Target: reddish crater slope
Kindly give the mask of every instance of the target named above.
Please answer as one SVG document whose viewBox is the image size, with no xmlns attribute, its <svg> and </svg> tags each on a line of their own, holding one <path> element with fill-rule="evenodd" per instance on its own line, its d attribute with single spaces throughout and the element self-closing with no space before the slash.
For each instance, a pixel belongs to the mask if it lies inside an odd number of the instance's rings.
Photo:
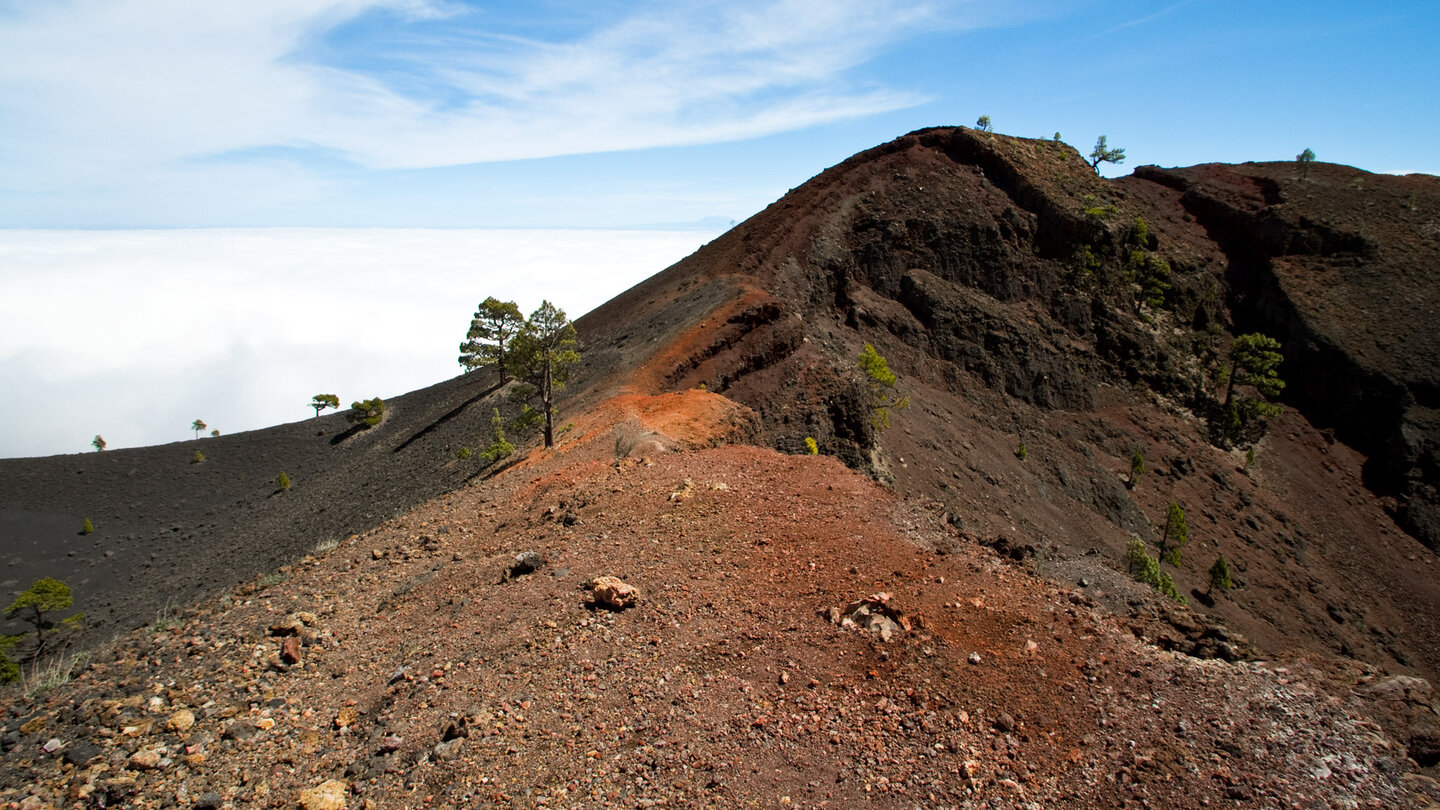
<svg viewBox="0 0 1440 810">
<path fill-rule="evenodd" d="M 1268 649 L 1302 645 L 1414 669 L 1432 678 L 1440 669 L 1440 597 L 1430 521 L 1437 471 L 1430 394 L 1440 370 L 1436 352 L 1440 179 L 1372 175 L 1345 167 L 1319 165 L 1300 181 L 1290 163 L 1141 170 L 1119 181 L 1104 181 L 1064 144 L 1001 137 L 960 128 L 917 132 L 832 168 L 673 268 L 607 304 L 582 323 L 602 369 L 624 367 L 606 354 L 630 340 L 657 338 L 634 383 L 655 391 L 703 385 L 756 410 L 763 443 L 801 453 L 807 436 L 851 466 L 948 505 L 952 522 L 973 539 L 1037 556 L 1043 566 L 1102 582 L 1100 569 L 1117 561 L 1131 532 L 1155 542 L 1171 500 L 1187 509 L 1193 541 L 1174 576 L 1184 594 L 1206 588 L 1206 570 L 1220 553 L 1238 570 L 1239 591 L 1206 610 Z M 1263 332 L 1283 341 L 1286 411 L 1265 435 L 1227 451 L 1212 442 L 1210 423 L 1227 345 L 1240 332 Z M 893 415 L 894 428 L 876 433 L 855 359 L 867 341 L 890 361 L 914 407 Z M 1136 252 L 1164 261 L 1170 270 L 1164 302 L 1150 303 L 1130 257 Z M 1149 471 L 1131 491 L 1125 484 L 1135 450 L 1143 452 Z"/>
</svg>

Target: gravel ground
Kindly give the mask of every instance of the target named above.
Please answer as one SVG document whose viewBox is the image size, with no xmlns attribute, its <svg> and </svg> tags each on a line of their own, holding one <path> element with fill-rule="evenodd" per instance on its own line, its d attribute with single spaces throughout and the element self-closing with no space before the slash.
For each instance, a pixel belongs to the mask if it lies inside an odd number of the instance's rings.
<svg viewBox="0 0 1440 810">
<path fill-rule="evenodd" d="M 826 457 L 798 457 L 740 445 L 615 462 L 608 442 L 591 440 L 447 495 L 258 583 L 98 650 L 66 684 L 11 704 L 5 716 L 0 798 L 17 807 L 636 807 L 669 806 L 778 807 L 1426 807 L 1440 792 L 1358 707 L 1357 699 L 1305 663 L 1203 661 L 1147 645 L 1121 620 L 954 531 L 936 504 L 904 500 Z M 832 622 L 830 612 L 883 592 L 899 632 L 890 640 Z M 614 575 L 639 591 L 638 604 L 618 612 L 596 604 L 585 582 Z M 529 550 L 544 559 L 534 572 L 508 575 L 517 555 Z"/>
</svg>

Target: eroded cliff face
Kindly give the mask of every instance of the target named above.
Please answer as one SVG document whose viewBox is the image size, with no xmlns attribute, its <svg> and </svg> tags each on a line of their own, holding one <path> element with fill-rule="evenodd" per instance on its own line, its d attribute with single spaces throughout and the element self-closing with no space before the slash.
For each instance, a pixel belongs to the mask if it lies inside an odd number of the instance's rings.
<svg viewBox="0 0 1440 810">
<path fill-rule="evenodd" d="M 1065 568 L 1078 558 L 1114 561 L 1132 534 L 1154 542 L 1169 500 L 1186 507 L 1197 542 L 1173 575 L 1193 601 L 1205 590 L 1205 571 L 1218 553 L 1232 561 L 1244 588 L 1207 609 L 1266 646 L 1308 646 L 1440 672 L 1432 556 L 1405 533 L 1435 546 L 1437 318 L 1434 301 L 1440 184 L 1435 178 L 1378 176 L 1343 167 L 1318 165 L 1301 181 L 1290 163 L 1141 170 L 1120 180 L 1103 179 L 1067 144 L 954 129 L 922 130 L 856 156 L 818 176 L 686 260 L 586 318 L 581 327 L 599 343 L 633 318 L 681 321 L 642 363 L 643 378 L 662 391 L 704 386 L 755 409 L 761 441 L 786 452 L 805 452 L 805 440 L 909 494 L 939 500 L 966 535 Z M 1229 343 L 1247 331 L 1266 333 L 1284 344 L 1285 413 L 1262 434 L 1217 443 L 1213 425 Z M 889 360 L 913 406 L 878 430 L 856 357 L 867 342 Z M 1132 488 L 1130 460 L 1138 449 L 1151 472 Z"/>
<path fill-rule="evenodd" d="M 723 317 L 701 347 L 662 359 L 667 386 L 704 384 L 758 408 L 771 444 L 793 450 L 807 435 L 828 439 L 852 466 L 867 467 L 878 436 L 854 410 L 867 404 L 851 355 L 869 341 L 937 387 L 980 386 L 1039 409 L 1086 413 L 1100 405 L 1099 390 L 1117 385 L 1204 417 L 1216 402 L 1225 348 L 1236 333 L 1261 331 L 1283 342 L 1286 403 L 1368 456 L 1367 481 L 1378 494 L 1399 497 L 1394 509 L 1405 528 L 1433 548 L 1440 540 L 1436 506 L 1440 336 L 1440 179 L 1379 176 L 1340 166 L 1316 165 L 1302 181 L 1291 163 L 1164 169 L 1146 166 L 1120 181 L 1100 179 L 1073 148 L 1058 142 L 1011 138 L 959 128 L 920 131 L 859 155 L 823 173 L 676 268 L 687 277 L 746 276 L 762 294 Z"/>
<path fill-rule="evenodd" d="M 1178 192 L 1180 205 L 1195 217 L 1226 252 L 1228 303 L 1238 328 L 1272 334 L 1285 345 L 1287 401 L 1369 456 L 1366 481 L 1379 493 L 1397 496 L 1396 515 L 1404 527 L 1434 550 L 1440 543 L 1437 452 L 1440 442 L 1440 204 L 1440 178 L 1420 175 L 1401 177 L 1374 175 L 1344 166 L 1316 166 L 1300 181 L 1291 164 L 1247 164 L 1176 169 L 1141 168 L 1132 182 L 1158 183 Z"/>
</svg>

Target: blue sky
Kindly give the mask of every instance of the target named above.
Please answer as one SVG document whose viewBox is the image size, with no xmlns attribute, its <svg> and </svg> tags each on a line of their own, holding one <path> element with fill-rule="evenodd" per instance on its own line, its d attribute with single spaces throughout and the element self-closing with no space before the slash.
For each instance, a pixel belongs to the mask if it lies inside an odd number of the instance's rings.
<svg viewBox="0 0 1440 810">
<path fill-rule="evenodd" d="M 1087 153 L 1100 133 L 1129 156 L 1111 175 L 1139 166 L 1291 159 L 1302 150 L 1373 171 L 1440 173 L 1439 3 L 1218 0 L 709 0 L 484 2 L 455 0 L 0 0 L 0 392 L 0 457 L 84 451 L 96 432 L 116 447 L 184 440 L 195 417 L 229 433 L 304 417 L 314 392 L 336 392 L 343 400 L 400 394 L 456 374 L 455 352 L 475 305 L 489 294 L 517 300 L 527 312 L 547 297 L 576 316 L 680 258 L 839 160 L 917 128 L 990 118 L 1000 133 L 1062 138 Z M 384 324 L 385 349 L 357 355 L 348 335 L 360 324 Z"/>
<path fill-rule="evenodd" d="M 1102 132 L 1130 155 L 1125 166 L 1291 158 L 1308 145 L 1320 158 L 1378 171 L 1440 171 L 1434 143 L 1440 99 L 1434 52 L 1440 41 L 1440 4 L 1201 0 L 1167 3 L 1036 0 L 774 0 L 770 2 L 460 2 L 456 0 L 258 0 L 221 4 L 171 0 L 0 0 L 0 227 L 84 228 L 273 226 L 618 227 L 747 217 L 791 187 L 855 152 L 922 126 L 972 122 L 987 113 L 1001 132 L 1046 137 L 1057 131 L 1085 152 Z"/>
</svg>

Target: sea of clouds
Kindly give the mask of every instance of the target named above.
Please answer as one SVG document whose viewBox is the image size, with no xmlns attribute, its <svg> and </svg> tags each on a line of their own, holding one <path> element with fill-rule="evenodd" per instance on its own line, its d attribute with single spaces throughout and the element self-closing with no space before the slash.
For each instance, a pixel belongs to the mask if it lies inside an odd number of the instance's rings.
<svg viewBox="0 0 1440 810">
<path fill-rule="evenodd" d="M 718 233 L 714 230 L 458 230 L 280 228 L 117 231 L 0 230 L 0 458 L 89 451 L 92 437 L 101 433 L 112 449 L 190 439 L 195 418 L 227 434 L 314 416 L 307 404 L 315 393 L 336 393 L 345 404 L 355 399 L 403 394 L 460 373 L 455 356 L 477 304 L 487 296 L 516 301 L 526 313 L 547 298 L 575 318 L 694 251 Z"/>
</svg>

